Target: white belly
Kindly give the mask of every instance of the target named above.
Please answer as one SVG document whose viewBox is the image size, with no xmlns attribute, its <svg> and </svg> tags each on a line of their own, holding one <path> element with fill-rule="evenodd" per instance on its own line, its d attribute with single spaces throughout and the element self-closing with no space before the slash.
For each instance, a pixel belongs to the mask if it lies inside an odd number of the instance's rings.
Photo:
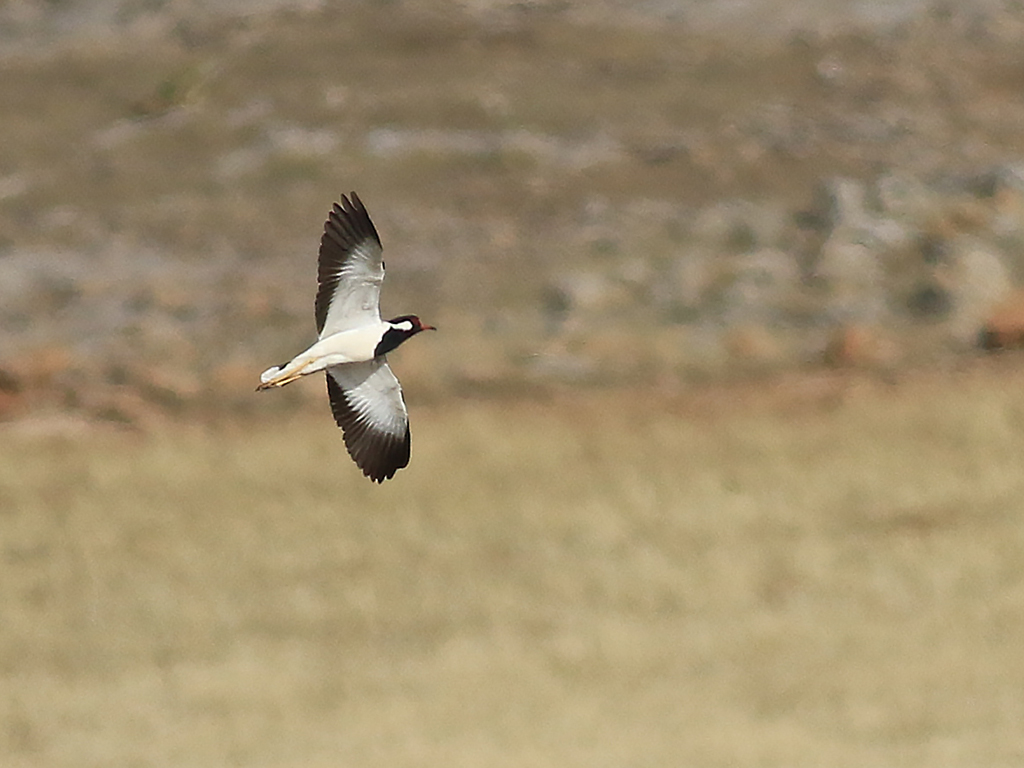
<svg viewBox="0 0 1024 768">
<path fill-rule="evenodd" d="M 318 362 L 324 360 L 323 367 L 354 362 L 364 362 L 373 359 L 375 349 L 388 326 L 384 323 L 336 333 L 319 340 L 297 358 L 311 357 Z"/>
<path fill-rule="evenodd" d="M 388 326 L 383 323 L 336 333 L 321 339 L 283 366 L 269 369 L 261 375 L 261 380 L 265 383 L 271 379 L 284 378 L 292 374 L 307 375 L 335 365 L 368 361 L 374 358 L 374 351 Z"/>
</svg>

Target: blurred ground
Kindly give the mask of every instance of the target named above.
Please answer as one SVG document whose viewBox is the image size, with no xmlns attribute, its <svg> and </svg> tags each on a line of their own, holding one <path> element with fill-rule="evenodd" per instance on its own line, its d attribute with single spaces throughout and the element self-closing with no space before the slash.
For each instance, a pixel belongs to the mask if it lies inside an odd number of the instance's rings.
<svg viewBox="0 0 1024 768">
<path fill-rule="evenodd" d="M 1024 321 L 1024 15 L 1016 3 L 496 2 L 8 2 L 0 2 L 0 712 L 0 763 L 5 766 L 660 765 L 1010 766 L 1024 761 L 1020 486 Z M 365 199 L 387 248 L 386 316 L 415 311 L 442 331 L 404 346 L 393 358 L 413 414 L 413 465 L 381 488 L 366 483 L 346 458 L 318 380 L 255 396 L 258 373 L 311 341 L 316 246 L 329 203 L 352 188 Z"/>
<path fill-rule="evenodd" d="M 906 5 L 902 14 L 860 13 L 881 6 L 849 5 L 846 24 L 792 24 L 786 34 L 751 34 L 756 13 L 730 13 L 728 5 L 652 5 L 648 10 L 546 5 L 448 5 L 356 2 L 261 8 L 245 15 L 180 4 L 6 5 L 7 15 L 24 19 L 5 43 L 0 190 L 0 385 L 3 413 L 73 409 L 89 417 L 141 424 L 152 413 L 250 412 L 252 375 L 310 340 L 315 248 L 325 213 L 341 191 L 358 188 L 382 232 L 391 268 L 383 302 L 390 316 L 413 311 L 444 329 L 444 341 L 405 354 L 405 368 L 429 383 L 432 396 L 569 383 L 598 385 L 698 379 L 840 363 L 887 369 L 963 354 L 984 337 L 1015 345 L 1023 336 L 1024 171 L 1021 167 L 1024 15 L 996 4 L 958 8 Z M 300 396 L 287 392 L 270 407 L 295 407 Z M 1004 319 L 998 334 L 986 330 L 994 315 Z M 699 21 L 721 7 L 720 24 Z"/>
<path fill-rule="evenodd" d="M 909 381 L 897 387 L 831 375 L 815 383 L 792 381 L 767 403 L 760 390 L 708 390 L 702 400 L 641 391 L 514 402 L 480 401 L 414 409 L 414 461 L 383 488 L 370 485 L 347 465 L 334 427 L 325 418 L 250 429 L 168 430 L 142 438 L 121 433 L 54 436 L 9 424 L 0 443 L 3 621 L 0 627 L 0 758 L 6 766 L 336 766 L 502 765 L 567 766 L 1011 766 L 1024 757 L 1022 615 L 1024 372 L 1018 367 Z"/>
</svg>

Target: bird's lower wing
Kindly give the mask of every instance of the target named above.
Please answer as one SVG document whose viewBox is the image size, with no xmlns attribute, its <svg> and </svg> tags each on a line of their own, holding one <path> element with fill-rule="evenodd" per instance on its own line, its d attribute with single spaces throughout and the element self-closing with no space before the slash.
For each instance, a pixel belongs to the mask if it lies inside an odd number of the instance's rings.
<svg viewBox="0 0 1024 768">
<path fill-rule="evenodd" d="M 346 447 L 355 462 L 367 477 L 379 483 L 392 477 L 397 470 L 408 465 L 410 457 L 410 435 L 408 417 L 399 382 L 383 358 L 379 358 L 366 362 L 328 367 L 326 374 L 328 392 L 333 414 L 338 426 L 342 428 Z"/>
</svg>

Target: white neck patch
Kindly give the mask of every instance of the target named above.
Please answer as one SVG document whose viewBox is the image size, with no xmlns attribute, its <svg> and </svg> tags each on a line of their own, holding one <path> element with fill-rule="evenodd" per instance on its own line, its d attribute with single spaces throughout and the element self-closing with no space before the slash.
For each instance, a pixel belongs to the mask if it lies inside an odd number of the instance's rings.
<svg viewBox="0 0 1024 768">
<path fill-rule="evenodd" d="M 398 330 L 403 331 L 413 331 L 413 323 L 408 320 L 403 320 L 399 322 L 394 324 L 393 327 Z"/>
</svg>

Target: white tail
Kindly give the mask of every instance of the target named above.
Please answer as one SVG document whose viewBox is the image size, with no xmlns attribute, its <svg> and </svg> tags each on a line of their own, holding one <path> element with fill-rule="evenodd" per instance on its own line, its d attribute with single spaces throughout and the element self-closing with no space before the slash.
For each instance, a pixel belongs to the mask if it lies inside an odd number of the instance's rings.
<svg viewBox="0 0 1024 768">
<path fill-rule="evenodd" d="M 281 366 L 274 366 L 261 373 L 260 378 L 261 383 L 266 383 L 276 376 L 281 370 Z"/>
</svg>

